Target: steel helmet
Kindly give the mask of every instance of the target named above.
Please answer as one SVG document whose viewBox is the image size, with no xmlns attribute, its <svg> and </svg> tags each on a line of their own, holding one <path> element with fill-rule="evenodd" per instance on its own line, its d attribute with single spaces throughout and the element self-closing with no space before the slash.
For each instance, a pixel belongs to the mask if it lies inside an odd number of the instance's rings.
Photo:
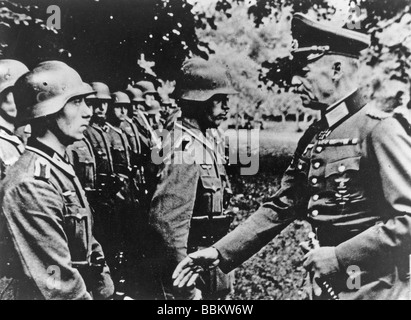
<svg viewBox="0 0 411 320">
<path fill-rule="evenodd" d="M 119 91 L 116 92 L 112 94 L 113 103 L 116 104 L 131 104 L 130 98 L 129 97 L 126 93 Z"/>
<path fill-rule="evenodd" d="M 91 93 L 89 95 L 88 94 L 86 98 L 89 99 L 95 99 L 97 98 L 96 93 L 90 84 L 86 83 L 85 82 L 85 87 L 89 90 L 90 90 Z"/>
<path fill-rule="evenodd" d="M 154 85 L 152 82 L 143 80 L 145 81 L 141 81 L 137 82 L 135 86 L 143 92 L 143 97 L 147 94 L 159 95 L 158 94 L 158 93 L 154 86 Z"/>
<path fill-rule="evenodd" d="M 226 67 L 216 62 L 212 62 L 199 58 L 192 58 L 185 62 L 182 67 L 182 76 L 179 88 L 180 98 L 185 100 L 202 101 L 206 101 L 215 95 L 220 94 L 230 95 L 239 93 L 233 88 L 231 81 L 231 77 Z"/>
<path fill-rule="evenodd" d="M 93 93 L 82 80 L 79 74 L 72 68 L 60 61 L 47 61 L 39 64 L 34 69 L 18 79 L 14 87 L 14 95 L 18 113 L 18 122 L 24 123 L 30 120 L 57 113 L 61 110 L 70 99 L 77 97 L 86 96 Z"/>
<path fill-rule="evenodd" d="M 101 100 L 107 100 L 111 101 L 112 99 L 109 88 L 105 83 L 99 82 L 93 82 L 92 81 L 91 86 L 96 93 L 96 99 Z"/>
<path fill-rule="evenodd" d="M 126 90 L 126 92 L 129 96 L 132 102 L 144 102 L 145 100 L 143 96 L 143 92 L 139 89 L 134 87 L 129 86 Z"/>
<path fill-rule="evenodd" d="M 2 59 L 0 62 L 0 93 L 1 93 L 8 88 L 14 86 L 17 79 L 21 77 L 25 73 L 29 72 L 29 69 L 22 63 L 20 61 L 8 59 Z"/>
</svg>

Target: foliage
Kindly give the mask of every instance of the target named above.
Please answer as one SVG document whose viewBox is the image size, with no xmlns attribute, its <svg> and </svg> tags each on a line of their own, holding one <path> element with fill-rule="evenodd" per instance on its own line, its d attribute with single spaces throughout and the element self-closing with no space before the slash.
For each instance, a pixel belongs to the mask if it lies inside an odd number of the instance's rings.
<svg viewBox="0 0 411 320">
<path fill-rule="evenodd" d="M 137 63 L 143 53 L 146 60 L 156 62 L 152 69 L 161 79 L 172 79 L 184 59 L 191 54 L 207 57 L 209 50 L 207 44 L 199 40 L 194 31 L 208 22 L 200 16 L 195 16 L 191 13 L 192 5 L 183 0 L 17 0 L 0 2 L 1 34 L 1 57 L 20 59 L 31 67 L 42 60 L 56 59 L 65 61 L 80 71 L 87 81 L 98 80 L 105 81 L 114 88 L 124 88 L 129 81 L 143 77 L 144 72 Z M 56 5 L 60 7 L 62 16 L 61 30 L 47 28 L 46 22 L 50 15 L 46 11 L 49 5 Z"/>
</svg>

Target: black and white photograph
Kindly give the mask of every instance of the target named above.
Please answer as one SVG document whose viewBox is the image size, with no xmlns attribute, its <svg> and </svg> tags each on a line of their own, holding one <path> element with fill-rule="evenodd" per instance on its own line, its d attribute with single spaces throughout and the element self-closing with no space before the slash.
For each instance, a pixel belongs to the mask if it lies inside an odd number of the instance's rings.
<svg viewBox="0 0 411 320">
<path fill-rule="evenodd" d="M 199 315 L 252 315 L 258 312 L 256 301 L 289 300 L 411 300 L 411 0 L 0 0 L 0 300 L 113 300 L 156 301 L 150 313 L 160 316 L 176 315 L 187 318 Z"/>
</svg>

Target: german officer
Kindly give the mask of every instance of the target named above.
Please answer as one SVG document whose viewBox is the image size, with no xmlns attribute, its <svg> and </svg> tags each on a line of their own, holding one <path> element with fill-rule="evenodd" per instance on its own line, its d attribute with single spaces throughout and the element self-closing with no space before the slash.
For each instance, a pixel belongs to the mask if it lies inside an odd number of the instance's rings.
<svg viewBox="0 0 411 320">
<path fill-rule="evenodd" d="M 11 279 L 10 287 L 14 290 L 16 299 L 103 299 L 112 297 L 114 288 L 101 246 L 95 239 L 92 232 L 93 220 L 88 202 L 73 168 L 67 159 L 66 150 L 68 145 L 83 138 L 83 133 L 90 121 L 91 111 L 84 101 L 84 97 L 91 93 L 77 72 L 62 62 L 48 61 L 40 64 L 17 81 L 14 90 L 19 120 L 30 123 L 32 127 L 32 136 L 24 153 L 10 170 L 0 189 L 1 216 L 1 236 L 4 240 L 1 249 L 1 273 Z"/>
<path fill-rule="evenodd" d="M 228 95 L 237 93 L 232 87 L 225 66 L 198 58 L 189 60 L 183 65 L 179 93 L 179 101 L 182 111 L 182 118 L 164 142 L 164 161 L 161 165 L 159 182 L 152 201 L 149 216 L 149 223 L 159 238 L 153 241 L 156 245 L 154 261 L 155 268 L 161 275 L 166 297 L 190 299 L 198 297 L 199 291 L 191 290 L 187 292 L 173 292 L 171 282 L 172 269 L 192 251 L 211 245 L 227 233 L 231 222 L 231 217 L 224 215 L 223 198 L 226 185 L 226 175 L 221 155 L 218 151 L 213 136 L 209 133 L 210 129 L 218 127 L 226 118 L 228 110 Z M 204 298 L 214 299 L 224 297 L 231 291 L 231 276 L 227 276 L 217 270 L 203 276 L 200 287 Z"/>
<path fill-rule="evenodd" d="M 17 79 L 25 73 L 29 71 L 27 67 L 21 62 L 14 60 L 5 59 L 0 61 L 0 180 L 4 178 L 7 170 L 10 166 L 16 162 L 24 150 L 24 144 L 15 134 L 15 121 L 17 113 L 12 89 Z"/>
<path fill-rule="evenodd" d="M 191 285 L 190 280 L 196 279 L 185 273 L 201 261 L 208 265 L 213 264 L 228 272 L 249 258 L 296 219 L 307 219 L 312 225 L 321 246 L 308 252 L 304 259 L 304 266 L 313 274 L 314 298 L 335 298 L 338 293 L 340 299 L 409 299 L 409 270 L 411 206 L 411 139 L 401 122 L 402 116 L 393 116 L 374 111 L 368 107 L 357 88 L 357 59 L 361 50 L 369 46 L 368 36 L 356 32 L 327 26 L 314 21 L 301 14 L 295 14 L 292 23 L 292 30 L 295 41 L 293 56 L 298 72 L 293 80 L 305 106 L 322 111 L 322 119 L 309 128 L 299 143 L 293 160 L 283 178 L 280 190 L 241 226 L 210 248 L 195 254 L 180 265 L 174 274 L 177 286 Z"/>
</svg>

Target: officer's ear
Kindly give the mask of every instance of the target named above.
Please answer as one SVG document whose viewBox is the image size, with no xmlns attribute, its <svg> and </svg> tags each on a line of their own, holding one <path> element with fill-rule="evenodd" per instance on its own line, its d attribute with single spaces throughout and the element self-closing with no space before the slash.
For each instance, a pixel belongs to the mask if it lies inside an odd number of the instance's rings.
<svg viewBox="0 0 411 320">
<path fill-rule="evenodd" d="M 344 74 L 343 66 L 342 62 L 339 61 L 335 61 L 333 65 L 333 76 L 332 78 L 333 82 L 337 82 L 340 81 Z"/>
</svg>

